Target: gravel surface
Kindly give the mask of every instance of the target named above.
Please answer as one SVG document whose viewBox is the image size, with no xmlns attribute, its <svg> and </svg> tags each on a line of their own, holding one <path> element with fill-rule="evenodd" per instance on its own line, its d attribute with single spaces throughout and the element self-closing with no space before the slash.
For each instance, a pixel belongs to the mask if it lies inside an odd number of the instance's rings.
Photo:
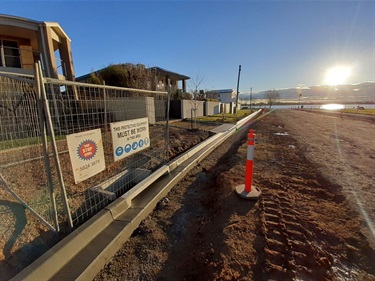
<svg viewBox="0 0 375 281">
<path fill-rule="evenodd" d="M 112 259 L 97 276 L 94 280 L 375 280 L 374 224 L 375 192 L 370 188 L 375 186 L 374 167 L 375 162 L 374 123 L 295 110 L 278 110 L 266 115 L 245 129 L 239 130 L 195 168 L 160 202 L 154 211 L 140 226 Z M 262 196 L 256 201 L 246 201 L 235 194 L 234 190 L 237 185 L 244 183 L 247 148 L 246 135 L 249 128 L 254 129 L 256 134 L 255 157 L 253 184 L 262 190 Z"/>
</svg>

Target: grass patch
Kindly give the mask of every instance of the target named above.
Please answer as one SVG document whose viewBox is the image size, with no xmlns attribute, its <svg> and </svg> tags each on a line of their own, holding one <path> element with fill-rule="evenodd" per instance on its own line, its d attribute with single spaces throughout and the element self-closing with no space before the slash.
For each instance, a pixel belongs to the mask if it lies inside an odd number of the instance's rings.
<svg viewBox="0 0 375 281">
<path fill-rule="evenodd" d="M 255 111 L 255 110 L 244 109 L 239 111 L 235 113 L 237 114 L 232 114 L 226 113 L 222 114 L 216 114 L 208 116 L 201 116 L 196 118 L 195 120 L 202 122 L 211 122 L 230 123 L 234 123 L 249 115 Z"/>
<path fill-rule="evenodd" d="M 26 146 L 42 144 L 42 140 L 41 137 L 32 137 L 30 138 L 22 138 L 10 140 L 2 141 L 0 141 L 0 150 L 4 150 L 14 148 L 22 147 Z M 54 137 L 57 140 L 65 139 L 65 136 L 63 135 L 59 135 Z M 47 140 L 49 142 L 50 142 L 50 138 L 48 135 Z"/>
<path fill-rule="evenodd" d="M 352 109 L 347 108 L 349 109 L 344 109 L 343 112 L 346 113 L 360 114 L 369 115 L 375 115 L 375 109 L 369 109 L 359 110 L 354 108 Z"/>
</svg>

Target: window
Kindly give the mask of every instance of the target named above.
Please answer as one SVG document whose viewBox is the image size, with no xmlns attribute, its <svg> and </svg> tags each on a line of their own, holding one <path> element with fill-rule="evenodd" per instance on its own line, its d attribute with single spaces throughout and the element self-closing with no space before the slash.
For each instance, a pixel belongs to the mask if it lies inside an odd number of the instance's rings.
<svg viewBox="0 0 375 281">
<path fill-rule="evenodd" d="M 16 41 L 0 40 L 1 58 L 0 62 L 0 66 L 6 67 L 10 67 L 21 68 L 20 54 L 19 49 L 18 42 Z"/>
</svg>

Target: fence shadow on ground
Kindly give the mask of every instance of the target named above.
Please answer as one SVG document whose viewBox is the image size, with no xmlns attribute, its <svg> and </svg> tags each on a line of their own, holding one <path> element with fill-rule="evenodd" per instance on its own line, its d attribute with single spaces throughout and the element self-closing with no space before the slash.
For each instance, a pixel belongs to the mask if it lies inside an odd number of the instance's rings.
<svg viewBox="0 0 375 281">
<path fill-rule="evenodd" d="M 12 250 L 22 233 L 26 231 L 27 225 L 27 216 L 25 207 L 21 204 L 17 202 L 6 200 L 0 200 L 0 213 L 5 216 L 10 216 L 12 217 L 10 221 L 15 223 L 8 223 L 6 226 L 7 220 L 3 220 L 0 224 L 2 236 L 6 239 L 3 249 L 3 254 L 4 258 L 0 263 L 0 281 L 8 280 L 40 256 L 59 240 L 57 236 L 63 235 L 52 231 L 43 232 L 36 238 L 14 252 Z M 51 239 L 51 235 L 57 238 L 55 239 Z M 7 231 L 12 232 L 6 236 Z"/>
<path fill-rule="evenodd" d="M 3 254 L 7 260 L 11 255 L 11 251 L 17 239 L 24 229 L 27 223 L 27 219 L 25 209 L 23 205 L 19 203 L 6 200 L 0 200 L 0 209 L 5 210 L 0 213 L 11 213 L 12 216 L 15 217 L 15 224 L 13 227 L 14 228 L 11 234 L 5 243 L 3 250 Z M 8 229 L 12 228 L 12 225 L 3 225 L 4 221 L 0 224 L 3 229 L 8 228 Z"/>
</svg>

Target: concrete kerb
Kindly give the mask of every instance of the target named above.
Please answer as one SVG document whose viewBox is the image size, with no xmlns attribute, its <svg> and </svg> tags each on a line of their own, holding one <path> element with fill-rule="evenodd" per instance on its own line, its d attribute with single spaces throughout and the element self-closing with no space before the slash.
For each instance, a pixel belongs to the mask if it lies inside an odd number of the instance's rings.
<svg viewBox="0 0 375 281">
<path fill-rule="evenodd" d="M 236 129 L 240 128 L 241 127 L 246 123 L 252 119 L 256 117 L 261 114 L 262 110 L 263 109 L 259 109 L 259 110 L 240 120 L 236 123 Z"/>
<path fill-rule="evenodd" d="M 163 175 L 170 172 L 170 169 L 168 165 L 164 165 L 157 170 L 148 177 L 139 183 L 123 195 L 118 199 L 106 207 L 105 209 L 109 211 L 112 215 L 113 219 L 115 219 L 125 211 L 131 207 L 131 201 L 138 195 Z"/>
<path fill-rule="evenodd" d="M 94 277 L 112 256 L 130 236 L 134 230 L 138 227 L 141 221 L 149 215 L 155 207 L 158 202 L 165 196 L 176 183 L 180 180 L 196 165 L 201 161 L 214 149 L 232 134 L 240 127 L 250 120 L 256 117 L 261 111 L 258 111 L 248 116 L 235 124 L 226 132 L 214 135 L 205 141 L 191 149 L 168 164 L 163 166 L 133 188 L 97 214 L 91 219 L 57 244 L 12 279 L 10 280 L 38 280 L 41 278 L 44 280 L 57 280 L 61 277 L 66 276 L 62 269 L 71 267 L 68 264 L 78 256 L 90 243 L 95 244 L 94 240 L 105 232 L 111 232 L 111 227 L 115 229 L 113 238 L 91 262 L 88 267 L 82 268 L 82 272 L 75 276 L 75 280 L 87 280 L 87 278 Z M 157 190 L 149 191 L 153 197 L 147 195 L 149 185 L 156 184 L 161 180 L 162 182 Z M 137 201 L 137 206 L 132 206 L 134 201 Z M 75 268 L 80 265 L 74 264 Z M 143 200 L 142 196 L 148 200 Z"/>
<path fill-rule="evenodd" d="M 74 257 L 81 249 L 95 238 L 95 235 L 88 235 L 91 233 L 96 233 L 98 229 L 105 229 L 112 221 L 112 216 L 108 211 L 103 209 L 95 217 L 95 221 L 89 221 L 89 223 L 83 225 L 54 246 L 39 258 L 10 280 L 51 280 L 55 273 L 69 262 L 69 258 Z"/>
</svg>

